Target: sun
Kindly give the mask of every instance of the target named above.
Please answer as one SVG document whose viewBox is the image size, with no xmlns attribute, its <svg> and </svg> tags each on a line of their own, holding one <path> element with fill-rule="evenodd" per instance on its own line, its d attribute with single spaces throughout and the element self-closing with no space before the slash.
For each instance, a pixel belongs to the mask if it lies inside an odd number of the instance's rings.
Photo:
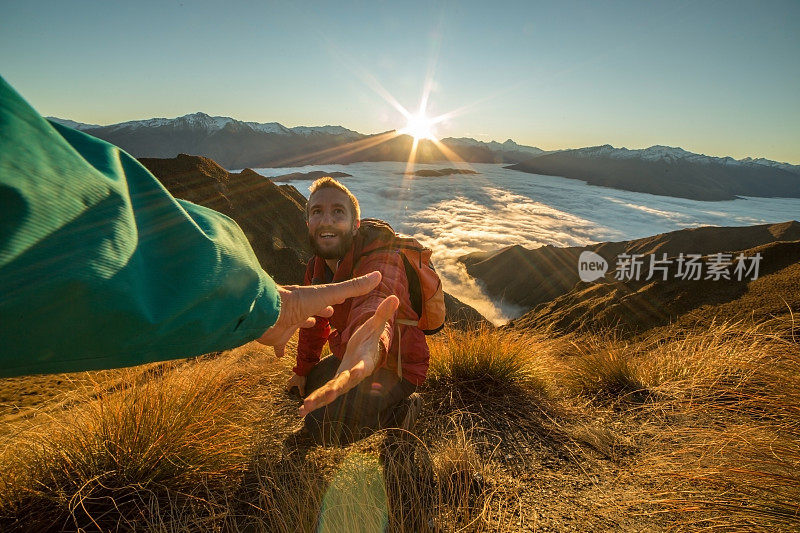
<svg viewBox="0 0 800 533">
<path fill-rule="evenodd" d="M 408 116 L 407 125 L 397 133 L 410 135 L 417 141 L 422 139 L 433 140 L 433 141 L 437 140 L 433 128 L 436 120 L 428 117 L 422 112 Z"/>
</svg>

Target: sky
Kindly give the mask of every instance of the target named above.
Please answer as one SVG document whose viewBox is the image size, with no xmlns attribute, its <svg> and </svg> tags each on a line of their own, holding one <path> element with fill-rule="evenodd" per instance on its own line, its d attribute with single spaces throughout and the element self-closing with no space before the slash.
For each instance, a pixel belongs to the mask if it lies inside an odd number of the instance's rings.
<svg viewBox="0 0 800 533">
<path fill-rule="evenodd" d="M 139 1 L 135 2 L 0 0 L 0 75 L 41 113 L 86 123 L 107 124 L 154 117 L 174 117 L 199 111 L 249 121 L 302 125 L 338 125 L 367 134 L 405 127 L 406 120 L 390 100 L 415 113 L 427 91 L 426 115 L 447 115 L 435 128 L 437 137 L 471 137 L 483 141 L 508 139 L 549 150 L 606 144 L 634 149 L 661 144 L 715 156 L 762 157 L 800 165 L 800 4 L 797 0 L 752 2 L 723 1 L 449 2 L 425 1 L 281 2 Z"/>
</svg>

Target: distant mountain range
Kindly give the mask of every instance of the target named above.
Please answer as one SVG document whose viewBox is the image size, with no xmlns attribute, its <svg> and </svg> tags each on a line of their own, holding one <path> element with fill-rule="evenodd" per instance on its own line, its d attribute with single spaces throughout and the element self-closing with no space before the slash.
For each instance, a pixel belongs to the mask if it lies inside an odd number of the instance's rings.
<svg viewBox="0 0 800 533">
<path fill-rule="evenodd" d="M 532 173 L 580 179 L 591 184 L 639 192 L 704 200 L 729 200 L 739 196 L 800 197 L 800 166 L 758 158 L 733 159 L 706 156 L 671 147 L 655 146 L 641 150 L 616 149 L 610 145 L 548 152 L 536 147 L 520 145 L 509 139 L 504 142 L 484 142 L 469 138 L 446 138 L 441 140 L 444 150 L 427 139 L 419 142 L 416 158 L 421 163 L 441 162 L 455 157 L 471 163 L 506 163 L 511 169 Z M 182 153 L 196 154 L 211 158 L 227 169 L 232 169 L 350 163 L 368 161 L 407 161 L 413 142 L 411 137 L 390 132 L 367 135 L 339 126 L 287 127 L 275 122 L 266 123 L 248 122 L 198 112 L 173 119 L 155 118 L 102 126 L 53 117 L 49 119 L 113 143 L 136 157 L 170 158 Z"/>
<path fill-rule="evenodd" d="M 772 197 L 800 197 L 800 166 L 763 159 L 748 158 L 737 160 L 730 157 L 721 158 L 695 154 L 679 148 L 656 146 L 641 150 L 618 149 L 608 145 L 543 154 L 507 168 L 540 175 L 552 175 L 583 180 L 590 184 L 652 194 L 710 201 L 735 199 L 739 196 Z"/>
<path fill-rule="evenodd" d="M 48 119 L 84 132 L 117 145 L 136 157 L 171 158 L 181 153 L 196 154 L 211 158 L 227 169 L 293 166 L 316 164 L 343 164 L 365 161 L 406 161 L 413 142 L 412 137 L 389 132 L 371 135 L 362 134 L 340 126 L 296 127 L 289 128 L 275 122 L 268 123 L 246 122 L 227 117 L 211 116 L 199 112 L 172 119 L 155 118 L 102 126 L 53 117 Z M 518 145 L 509 139 L 505 143 L 489 142 L 464 139 L 443 139 L 442 143 L 458 157 L 468 162 L 505 163 L 513 164 L 545 152 L 538 148 Z M 420 142 L 417 151 L 417 162 L 445 161 L 454 154 L 442 152 L 434 143 L 425 140 Z"/>
</svg>

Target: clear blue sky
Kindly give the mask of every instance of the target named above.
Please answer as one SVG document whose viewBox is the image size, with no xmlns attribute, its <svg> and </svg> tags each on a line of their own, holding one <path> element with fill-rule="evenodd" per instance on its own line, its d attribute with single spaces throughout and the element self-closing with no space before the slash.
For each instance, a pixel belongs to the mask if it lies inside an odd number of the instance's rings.
<svg viewBox="0 0 800 533">
<path fill-rule="evenodd" d="M 711 155 L 754 156 L 800 164 L 800 1 L 746 2 L 727 1 L 705 2 L 397 2 L 363 1 L 313 2 L 74 1 L 0 0 L 0 74 L 43 114 L 102 124 L 153 117 L 173 117 L 197 111 L 261 122 L 276 121 L 288 126 L 336 124 L 368 134 L 404 126 L 403 117 L 374 90 L 375 80 L 408 109 L 416 109 L 428 72 L 434 80 L 428 114 L 468 107 L 437 127 L 438 136 L 468 136 L 483 140 L 514 141 L 549 149 L 606 144 L 639 148 L 661 143 Z"/>
</svg>

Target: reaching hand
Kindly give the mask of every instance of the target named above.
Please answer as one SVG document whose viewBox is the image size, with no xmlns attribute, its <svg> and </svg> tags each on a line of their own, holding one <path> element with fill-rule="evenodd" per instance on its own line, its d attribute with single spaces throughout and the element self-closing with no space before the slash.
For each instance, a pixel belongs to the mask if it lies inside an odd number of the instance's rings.
<svg viewBox="0 0 800 533">
<path fill-rule="evenodd" d="M 301 327 L 312 327 L 315 322 L 313 316 L 330 317 L 333 313 L 332 305 L 342 303 L 348 298 L 366 294 L 378 285 L 381 279 L 381 273 L 376 271 L 344 282 L 324 285 L 302 286 L 291 286 L 277 287 L 281 300 L 281 308 L 277 322 L 258 339 L 260 343 L 274 347 L 276 357 L 283 357 L 285 350 L 285 345 L 297 329 Z"/>
<path fill-rule="evenodd" d="M 301 397 L 305 395 L 305 385 L 308 377 L 292 373 L 291 377 L 288 381 L 286 385 L 286 390 L 291 392 L 292 388 L 297 388 Z"/>
<path fill-rule="evenodd" d="M 310 412 L 332 402 L 339 396 L 345 393 L 354 387 L 366 377 L 372 374 L 378 364 L 380 355 L 378 342 L 387 322 L 393 316 L 399 305 L 399 299 L 393 295 L 389 295 L 379 306 L 374 315 L 358 328 L 349 339 L 346 351 L 339 366 L 335 377 L 309 395 L 299 409 L 300 416 L 304 416 Z"/>
</svg>

